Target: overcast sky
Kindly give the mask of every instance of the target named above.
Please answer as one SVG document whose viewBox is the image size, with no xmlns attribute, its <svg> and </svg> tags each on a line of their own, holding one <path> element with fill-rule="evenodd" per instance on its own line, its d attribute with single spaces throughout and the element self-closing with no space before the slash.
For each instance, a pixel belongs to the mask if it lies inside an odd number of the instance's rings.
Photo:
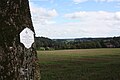
<svg viewBox="0 0 120 80">
<path fill-rule="evenodd" d="M 31 13 L 32 17 L 33 24 L 36 34 L 36 36 L 42 36 L 50 38 L 72 38 L 95 37 L 105 37 L 116 36 L 120 36 L 120 0 L 29 0 Z"/>
</svg>

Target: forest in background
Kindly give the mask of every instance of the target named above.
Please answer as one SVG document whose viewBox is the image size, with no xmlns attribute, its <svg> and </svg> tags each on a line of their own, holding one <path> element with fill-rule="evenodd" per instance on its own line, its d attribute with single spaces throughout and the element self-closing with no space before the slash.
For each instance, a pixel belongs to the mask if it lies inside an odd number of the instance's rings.
<svg viewBox="0 0 120 80">
<path fill-rule="evenodd" d="M 120 37 L 114 37 L 100 38 L 82 38 L 68 39 L 52 39 L 45 37 L 35 37 L 36 46 L 37 50 L 56 50 L 71 49 L 84 49 L 99 48 L 120 48 Z"/>
</svg>

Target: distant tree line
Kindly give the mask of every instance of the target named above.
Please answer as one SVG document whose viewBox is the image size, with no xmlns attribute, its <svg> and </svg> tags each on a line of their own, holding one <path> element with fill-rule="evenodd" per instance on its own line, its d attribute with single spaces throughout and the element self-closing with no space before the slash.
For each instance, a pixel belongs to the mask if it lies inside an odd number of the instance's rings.
<svg viewBox="0 0 120 80">
<path fill-rule="evenodd" d="M 102 38 L 83 38 L 69 39 L 51 39 L 44 37 L 36 37 L 35 40 L 37 49 L 42 50 L 53 50 L 68 49 L 83 49 L 98 48 L 120 48 L 120 37 L 116 37 Z"/>
</svg>

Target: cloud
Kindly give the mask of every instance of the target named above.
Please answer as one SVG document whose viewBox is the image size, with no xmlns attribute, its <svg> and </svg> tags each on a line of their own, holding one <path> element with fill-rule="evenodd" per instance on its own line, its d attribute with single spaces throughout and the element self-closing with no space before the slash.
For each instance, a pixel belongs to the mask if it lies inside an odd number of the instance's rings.
<svg viewBox="0 0 120 80">
<path fill-rule="evenodd" d="M 50 9 L 52 10 L 44 8 L 43 8 L 35 5 L 34 3 L 30 2 L 30 8 L 32 16 L 33 23 L 45 24 L 50 23 L 51 23 L 51 19 L 57 16 L 58 16 L 58 14 L 56 10 L 54 9 Z M 50 22 L 49 23 L 49 21 L 50 21 Z"/>
<path fill-rule="evenodd" d="M 114 13 L 114 12 L 100 11 L 88 11 L 90 12 L 84 11 L 78 11 L 80 12 L 76 12 L 63 15 L 67 18 L 72 19 L 82 19 L 82 20 L 87 18 L 88 20 L 88 18 L 90 19 L 94 18 L 92 19 L 110 19 L 114 17 L 115 15 L 119 15 L 119 12 Z"/>
<path fill-rule="evenodd" d="M 32 16 L 32 19 L 36 34 L 36 36 L 42 36 L 52 38 L 67 38 L 84 37 L 93 37 L 116 36 L 120 35 L 119 33 L 120 31 L 120 13 L 119 11 L 115 12 L 99 11 L 82 11 L 69 13 L 64 15 L 64 17 L 61 17 L 60 16 L 56 9 L 43 8 L 39 6 L 32 2 L 30 2 L 30 8 Z M 92 0 L 95 1 L 106 1 L 108 2 L 108 0 Z M 59 23 L 59 18 L 61 19 L 60 20 L 61 21 L 65 21 L 66 19 L 66 22 L 60 22 Z M 75 1 L 80 3 L 80 0 L 73 0 Z M 87 1 L 89 0 L 81 0 L 81 2 Z M 55 20 L 55 18 L 59 16 L 58 20 Z M 114 0 L 109 0 L 109 1 L 113 1 Z M 116 1 L 118 0 L 115 0 Z"/>
<path fill-rule="evenodd" d="M 34 28 L 35 30 L 36 36 L 46 36 L 46 33 L 49 33 L 46 31 L 49 31 L 49 29 L 48 27 L 47 29 L 48 25 L 55 24 L 56 23 L 53 19 L 58 16 L 58 12 L 54 9 L 50 9 L 44 8 L 41 7 L 36 5 L 37 4 L 33 4 L 35 3 L 30 1 L 29 3 L 30 5 L 31 14 Z"/>
<path fill-rule="evenodd" d="M 115 14 L 116 18 L 120 20 L 120 12 L 116 12 Z"/>
<path fill-rule="evenodd" d="M 67 14 L 66 13 L 64 17 L 68 19 L 74 20 L 76 19 L 80 20 L 80 22 L 72 23 L 70 24 L 74 26 L 74 28 L 76 28 L 85 32 L 87 33 L 83 33 L 83 36 L 108 36 L 112 35 L 110 36 L 118 35 L 118 33 L 120 30 L 120 12 L 114 12 L 98 11 L 87 12 L 85 11 L 79 11 L 81 12 L 76 12 Z M 78 35 L 82 36 L 81 34 Z"/>
<path fill-rule="evenodd" d="M 76 3 L 80 3 L 88 1 L 89 0 L 72 0 Z"/>
<path fill-rule="evenodd" d="M 120 0 L 92 0 L 90 1 L 101 2 L 120 2 Z M 76 3 L 76 4 L 86 2 L 90 0 L 74 0 L 72 1 Z"/>
<path fill-rule="evenodd" d="M 37 34 L 41 34 L 39 35 L 51 38 L 68 38 L 85 37 L 104 37 L 115 36 L 119 36 L 120 34 L 119 35 L 120 29 L 120 12 L 114 12 L 98 11 L 87 12 L 85 11 L 80 11 L 82 12 L 77 12 L 66 14 L 64 19 L 76 20 L 76 19 L 80 21 L 78 22 L 79 21 L 75 22 L 69 22 L 60 24 L 56 23 L 57 24 L 52 24 L 46 25 L 39 27 Z"/>
</svg>

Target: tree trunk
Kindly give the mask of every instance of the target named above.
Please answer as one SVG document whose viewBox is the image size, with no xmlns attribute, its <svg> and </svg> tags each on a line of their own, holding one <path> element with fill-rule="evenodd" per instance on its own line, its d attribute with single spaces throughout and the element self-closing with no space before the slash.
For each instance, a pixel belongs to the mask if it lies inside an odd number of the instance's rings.
<svg viewBox="0 0 120 80">
<path fill-rule="evenodd" d="M 33 43 L 31 47 L 28 50 L 20 41 L 20 34 L 23 29 L 27 27 L 33 31 L 34 33 L 34 29 L 32 24 L 28 0 L 0 0 L 0 80 L 40 80 L 40 75 L 39 66 L 37 62 L 38 61 L 37 56 L 37 54 L 35 48 L 35 44 Z"/>
</svg>

